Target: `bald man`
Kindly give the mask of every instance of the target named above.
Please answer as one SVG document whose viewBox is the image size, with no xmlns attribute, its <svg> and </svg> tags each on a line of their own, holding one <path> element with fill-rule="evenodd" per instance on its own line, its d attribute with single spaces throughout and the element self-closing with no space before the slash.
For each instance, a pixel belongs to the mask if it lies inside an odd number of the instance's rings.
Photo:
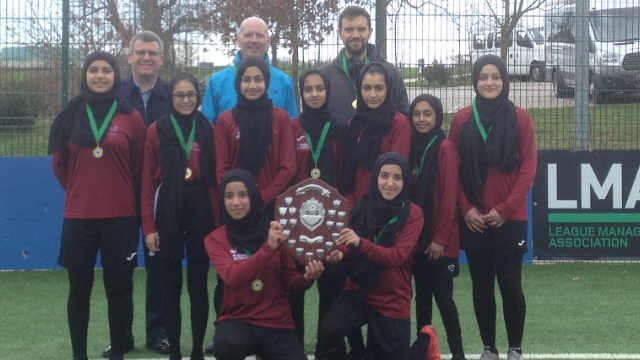
<svg viewBox="0 0 640 360">
<path fill-rule="evenodd" d="M 258 17 L 249 17 L 242 22 L 236 40 L 239 50 L 235 53 L 234 65 L 216 73 L 211 77 L 203 99 L 201 111 L 211 122 L 215 124 L 219 115 L 223 112 L 232 108 L 237 103 L 237 96 L 234 86 L 237 67 L 243 59 L 249 56 L 262 56 L 270 67 L 271 77 L 270 85 L 267 92 L 269 98 L 273 101 L 273 105 L 288 112 L 292 119 L 298 118 L 298 113 L 292 79 L 281 71 L 270 65 L 270 59 L 267 53 L 271 40 L 266 23 Z"/>
</svg>

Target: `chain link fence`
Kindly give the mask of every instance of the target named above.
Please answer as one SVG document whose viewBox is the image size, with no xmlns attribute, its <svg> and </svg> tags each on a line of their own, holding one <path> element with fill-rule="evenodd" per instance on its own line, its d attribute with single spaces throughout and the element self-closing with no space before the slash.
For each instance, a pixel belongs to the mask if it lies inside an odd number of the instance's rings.
<svg viewBox="0 0 640 360">
<path fill-rule="evenodd" d="M 503 56 L 509 64 L 511 97 L 516 105 L 524 107 L 532 114 L 536 128 L 539 149 L 637 149 L 640 144 L 640 0 L 524 0 L 471 2 L 460 0 L 446 0 L 419 2 L 392 0 L 383 10 L 370 3 L 358 3 L 371 11 L 374 31 L 371 40 L 402 73 L 410 101 L 420 93 L 430 93 L 442 98 L 448 121 L 457 110 L 471 103 L 474 94 L 470 81 L 471 64 L 480 55 L 491 53 Z M 51 122 L 66 100 L 78 93 L 82 64 L 86 54 L 99 48 L 119 55 L 123 78 L 128 76 L 127 47 L 132 35 L 141 30 L 151 30 L 159 34 L 165 43 L 162 77 L 166 79 L 186 70 L 200 80 L 231 64 L 235 46 L 235 35 L 240 21 L 248 16 L 259 15 L 269 24 L 273 42 L 269 52 L 273 65 L 288 73 L 296 81 L 299 74 L 309 67 L 318 67 L 332 60 L 343 46 L 336 32 L 339 13 L 346 4 L 337 0 L 311 0 L 233 1 L 177 0 L 172 2 L 99 0 L 2 0 L 0 6 L 0 156 L 45 156 Z"/>
</svg>

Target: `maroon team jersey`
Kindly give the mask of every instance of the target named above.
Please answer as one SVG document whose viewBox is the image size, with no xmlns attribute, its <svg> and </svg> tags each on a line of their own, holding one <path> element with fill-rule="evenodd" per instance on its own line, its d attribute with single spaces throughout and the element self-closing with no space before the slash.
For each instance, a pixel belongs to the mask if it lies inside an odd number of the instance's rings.
<svg viewBox="0 0 640 360">
<path fill-rule="evenodd" d="M 100 145 L 104 152 L 101 158 L 94 157 L 93 153 L 94 147 L 82 147 L 68 141 L 67 146 L 57 151 L 53 155 L 52 164 L 53 172 L 66 192 L 64 218 L 87 219 L 137 216 L 136 202 L 139 197 L 142 169 L 145 133 L 145 125 L 139 113 L 135 111 L 130 114 L 119 113 L 115 114 L 105 136 L 103 141 Z"/>
</svg>

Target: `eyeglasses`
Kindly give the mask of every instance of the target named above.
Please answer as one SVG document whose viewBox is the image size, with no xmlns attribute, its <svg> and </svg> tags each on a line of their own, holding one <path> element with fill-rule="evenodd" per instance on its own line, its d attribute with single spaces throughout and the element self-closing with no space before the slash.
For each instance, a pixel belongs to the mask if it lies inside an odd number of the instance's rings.
<svg viewBox="0 0 640 360">
<path fill-rule="evenodd" d="M 186 98 L 185 97 L 190 101 L 196 100 L 197 94 L 196 92 L 190 92 L 186 94 L 184 93 L 179 92 L 177 93 L 173 93 L 172 95 L 175 100 L 180 101 L 182 101 Z"/>
<path fill-rule="evenodd" d="M 157 51 L 153 51 L 139 50 L 134 50 L 133 52 L 136 56 L 140 57 L 144 57 L 147 53 L 151 59 L 159 56 L 161 54 Z"/>
</svg>

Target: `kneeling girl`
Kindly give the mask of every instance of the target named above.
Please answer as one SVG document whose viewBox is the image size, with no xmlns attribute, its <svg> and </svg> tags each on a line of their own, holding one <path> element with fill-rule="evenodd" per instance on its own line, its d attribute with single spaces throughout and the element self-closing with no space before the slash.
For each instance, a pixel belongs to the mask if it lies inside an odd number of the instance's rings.
<svg viewBox="0 0 640 360">
<path fill-rule="evenodd" d="M 352 212 L 350 227 L 342 230 L 336 242 L 341 248 L 331 254 L 331 261 L 343 261 L 348 266 L 350 275 L 344 288 L 321 323 L 319 332 L 317 349 L 318 359 L 347 359 L 343 337 L 364 325 L 368 324 L 367 359 L 407 359 L 410 342 L 411 270 L 411 260 L 424 221 L 421 209 L 409 200 L 411 173 L 407 159 L 399 153 L 390 152 L 382 155 L 376 162 L 367 195 L 357 202 Z"/>
<path fill-rule="evenodd" d="M 222 198 L 224 225 L 209 235 L 206 240 L 206 247 L 211 261 L 224 283 L 224 295 L 216 326 L 214 356 L 219 359 L 242 360 L 253 353 L 267 359 L 281 359 L 302 360 L 307 359 L 302 346 L 297 339 L 287 295 L 291 291 L 307 290 L 321 274 L 324 268 L 321 262 L 313 261 L 306 266 L 304 276 L 298 272 L 294 258 L 280 246 L 284 240 L 282 228 L 278 222 L 271 222 L 263 207 L 262 200 L 253 175 L 245 169 L 229 170 L 220 183 L 220 191 Z"/>
</svg>

